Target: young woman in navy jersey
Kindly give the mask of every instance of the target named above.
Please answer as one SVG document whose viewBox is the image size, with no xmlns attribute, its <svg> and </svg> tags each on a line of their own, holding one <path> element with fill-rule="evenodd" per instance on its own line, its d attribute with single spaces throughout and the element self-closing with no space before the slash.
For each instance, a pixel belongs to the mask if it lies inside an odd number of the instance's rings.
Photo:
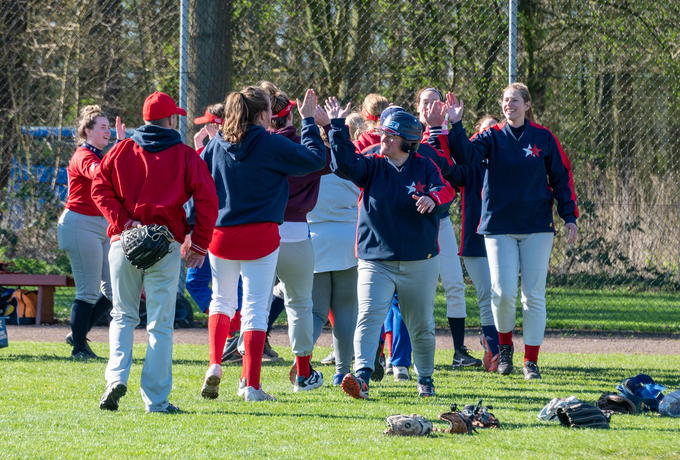
<svg viewBox="0 0 680 460">
<path fill-rule="evenodd" d="M 447 210 L 456 193 L 444 178 L 433 160 L 417 153 L 422 136 L 422 128 L 417 119 L 406 112 L 398 111 L 387 116 L 381 124 L 381 146 L 378 154 L 357 154 L 344 120 L 349 112 L 349 105 L 343 109 L 335 97 L 326 100 L 326 111 L 331 119 L 330 144 L 338 172 L 345 175 L 362 189 L 357 234 L 359 316 L 354 341 L 356 375 L 347 374 L 342 381 L 343 390 L 356 399 L 368 399 L 368 384 L 373 369 L 381 328 L 392 302 L 395 290 L 399 297 L 403 317 L 411 335 L 415 363 L 419 375 L 417 387 L 419 396 L 434 396 L 433 380 L 435 339 L 434 334 L 434 300 L 439 268 L 437 240 L 439 214 Z"/>
<path fill-rule="evenodd" d="M 463 167 L 464 181 L 461 186 L 463 221 L 461 231 L 461 245 L 460 254 L 463 258 L 466 268 L 475 288 L 480 315 L 482 330 L 480 342 L 484 350 L 483 365 L 488 372 L 496 372 L 498 363 L 498 333 L 496 329 L 491 304 L 491 276 L 483 236 L 477 233 L 477 227 L 481 218 L 482 196 L 482 189 L 486 164 L 482 163 L 475 166 Z M 501 121 L 494 116 L 487 115 L 478 121 L 474 128 L 477 134 Z"/>
<path fill-rule="evenodd" d="M 210 304 L 209 331 L 210 366 L 206 374 L 201 394 L 207 398 L 217 398 L 222 375 L 221 362 L 222 353 L 229 330 L 229 323 L 237 308 L 237 288 L 240 273 L 243 280 L 243 295 L 241 319 L 241 333 L 245 350 L 242 375 L 237 393 L 247 401 L 275 400 L 261 388 L 260 375 L 267 325 L 269 304 L 280 246 L 279 224 L 283 223 L 288 194 L 287 175 L 304 175 L 322 169 L 326 163 L 326 150 L 314 120 L 318 100 L 313 90 L 308 90 L 303 103 L 297 102 L 302 119 L 301 145 L 275 134 L 267 133 L 272 117 L 270 97 L 262 88 L 252 86 L 230 94 L 226 98 L 223 134 L 212 139 L 201 154 L 215 180 L 220 207 L 209 254 L 213 277 L 213 296 Z"/>
<path fill-rule="evenodd" d="M 482 361 L 471 356 L 464 344 L 466 311 L 465 288 L 457 241 L 448 211 L 441 216 L 439 225 L 440 269 L 440 275 L 446 296 L 447 312 L 447 317 L 454 345 L 454 355 L 452 361 L 452 368 L 457 368 L 483 365 Z M 416 96 L 419 119 L 426 129 L 425 136 L 432 144 L 438 147 L 437 137 L 442 134 L 442 125 L 444 121 L 445 111 L 442 104 L 443 98 L 442 93 L 435 88 L 425 87 L 420 90 Z M 461 185 L 459 181 L 446 177 L 455 186 Z M 435 112 L 438 116 L 432 116 Z"/>
<path fill-rule="evenodd" d="M 523 336 L 525 345 L 524 374 L 526 380 L 542 378 L 537 363 L 546 323 L 545 285 L 555 230 L 552 212 L 554 199 L 558 202 L 558 214 L 564 220 L 568 243 L 575 241 L 577 234 L 576 220 L 579 216 L 570 163 L 557 138 L 546 128 L 534 122 L 531 107 L 531 99 L 527 86 L 514 82 L 503 91 L 501 105 L 506 122 L 495 125 L 468 139 L 461 122 L 464 106 L 451 92 L 447 96 L 448 113 L 453 125 L 447 139 L 453 158 L 461 165 L 475 165 L 488 160 L 483 186 L 482 211 L 477 233 L 484 235 L 492 285 L 492 307 L 499 338 L 498 373 L 509 374 L 513 371 L 513 351 L 512 333 L 515 323 L 517 282 L 520 271 L 523 311 Z"/>
<path fill-rule="evenodd" d="M 110 244 L 107 234 L 108 223 L 92 199 L 91 189 L 92 179 L 103 157 L 103 150 L 109 142 L 111 132 L 108 119 L 97 104 L 83 107 L 76 131 L 79 146 L 72 157 L 67 171 L 68 175 L 69 191 L 65 209 L 58 222 L 57 231 L 59 248 L 65 250 L 70 260 L 76 288 L 76 293 L 71 312 L 71 332 L 65 340 L 73 346 L 71 357 L 78 359 L 99 358 L 88 345 L 86 336 L 89 331 L 112 307 L 111 299 L 112 295 L 109 270 L 108 255 Z M 117 117 L 116 124 L 117 141 L 125 138 L 125 127 Z"/>
</svg>

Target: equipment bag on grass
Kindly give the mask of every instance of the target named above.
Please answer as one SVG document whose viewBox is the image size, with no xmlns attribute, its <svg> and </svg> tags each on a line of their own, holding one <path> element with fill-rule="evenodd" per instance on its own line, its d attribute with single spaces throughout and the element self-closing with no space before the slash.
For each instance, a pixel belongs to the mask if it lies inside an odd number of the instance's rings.
<svg viewBox="0 0 680 460">
<path fill-rule="evenodd" d="M 30 291 L 22 289 L 18 289 L 13 292 L 9 302 L 14 307 L 14 311 L 10 316 L 7 322 L 10 324 L 24 325 L 35 324 L 36 320 L 37 306 L 37 302 L 38 296 L 37 291 Z"/>
<path fill-rule="evenodd" d="M 557 415 L 562 425 L 573 428 L 594 428 L 609 429 L 609 417 L 600 409 L 590 404 L 581 402 L 581 403 L 568 405 L 557 409 Z"/>
</svg>

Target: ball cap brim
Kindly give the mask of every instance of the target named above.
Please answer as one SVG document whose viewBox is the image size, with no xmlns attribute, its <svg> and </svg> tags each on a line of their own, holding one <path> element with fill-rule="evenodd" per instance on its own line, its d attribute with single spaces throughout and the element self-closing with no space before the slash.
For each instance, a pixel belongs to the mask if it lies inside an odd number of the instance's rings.
<svg viewBox="0 0 680 460">
<path fill-rule="evenodd" d="M 222 125 L 224 121 L 223 119 L 217 117 L 211 113 L 210 113 L 209 109 L 206 109 L 205 114 L 201 117 L 199 117 L 194 119 L 194 124 L 196 125 L 210 123 L 214 123 L 220 125 Z"/>
<path fill-rule="evenodd" d="M 169 117 L 174 114 L 178 114 L 184 116 L 188 115 L 186 111 L 176 105 L 174 100 L 167 94 L 160 92 L 154 92 L 146 98 L 143 108 L 143 119 L 148 121 L 151 120 L 157 120 Z"/>
</svg>

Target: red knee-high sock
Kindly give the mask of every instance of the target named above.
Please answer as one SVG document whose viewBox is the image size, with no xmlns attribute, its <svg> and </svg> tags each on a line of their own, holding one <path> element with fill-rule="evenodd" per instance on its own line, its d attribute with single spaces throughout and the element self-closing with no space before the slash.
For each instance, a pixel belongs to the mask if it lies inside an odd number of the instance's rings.
<svg viewBox="0 0 680 460">
<path fill-rule="evenodd" d="M 243 331 L 245 354 L 244 359 L 245 377 L 247 380 L 247 385 L 256 389 L 260 389 L 260 379 L 262 360 L 266 336 L 266 331 Z"/>
<path fill-rule="evenodd" d="M 328 319 L 330 323 L 331 327 L 334 327 L 334 317 L 332 311 L 329 311 L 329 314 Z"/>
<path fill-rule="evenodd" d="M 295 358 L 297 366 L 297 375 L 305 378 L 309 378 L 311 374 L 310 366 L 311 354 L 307 356 L 296 356 Z"/>
<path fill-rule="evenodd" d="M 226 315 L 218 313 L 209 316 L 208 324 L 209 334 L 209 347 L 210 365 L 215 364 L 221 364 L 221 360 L 223 351 L 229 330 L 230 318 Z"/>
<path fill-rule="evenodd" d="M 392 356 L 392 348 L 393 336 L 393 332 L 390 331 L 385 333 L 385 343 L 387 347 L 389 355 L 390 356 Z"/>
<path fill-rule="evenodd" d="M 504 333 L 499 332 L 498 334 L 499 338 L 499 344 L 502 345 L 512 345 L 513 341 L 512 340 L 513 336 L 513 332 L 511 330 L 510 332 Z"/>
<path fill-rule="evenodd" d="M 234 337 L 234 334 L 238 331 L 240 331 L 241 325 L 241 312 L 240 310 L 235 312 L 235 314 L 230 323 L 229 335 L 228 336 L 229 338 Z"/>
<path fill-rule="evenodd" d="M 525 351 L 524 364 L 528 361 L 532 361 L 536 363 L 538 362 L 538 357 L 540 348 L 540 344 L 539 346 L 535 346 L 525 345 Z"/>
</svg>

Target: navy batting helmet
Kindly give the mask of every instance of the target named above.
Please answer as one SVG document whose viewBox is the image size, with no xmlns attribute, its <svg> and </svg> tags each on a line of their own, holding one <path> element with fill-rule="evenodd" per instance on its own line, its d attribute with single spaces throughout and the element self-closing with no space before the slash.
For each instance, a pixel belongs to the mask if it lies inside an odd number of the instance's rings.
<svg viewBox="0 0 680 460">
<path fill-rule="evenodd" d="M 402 137 L 405 140 L 402 144 L 401 149 L 406 152 L 411 153 L 416 151 L 422 137 L 422 126 L 419 120 L 414 116 L 404 111 L 395 111 L 387 116 L 382 124 L 377 129 L 388 134 Z"/>
</svg>

